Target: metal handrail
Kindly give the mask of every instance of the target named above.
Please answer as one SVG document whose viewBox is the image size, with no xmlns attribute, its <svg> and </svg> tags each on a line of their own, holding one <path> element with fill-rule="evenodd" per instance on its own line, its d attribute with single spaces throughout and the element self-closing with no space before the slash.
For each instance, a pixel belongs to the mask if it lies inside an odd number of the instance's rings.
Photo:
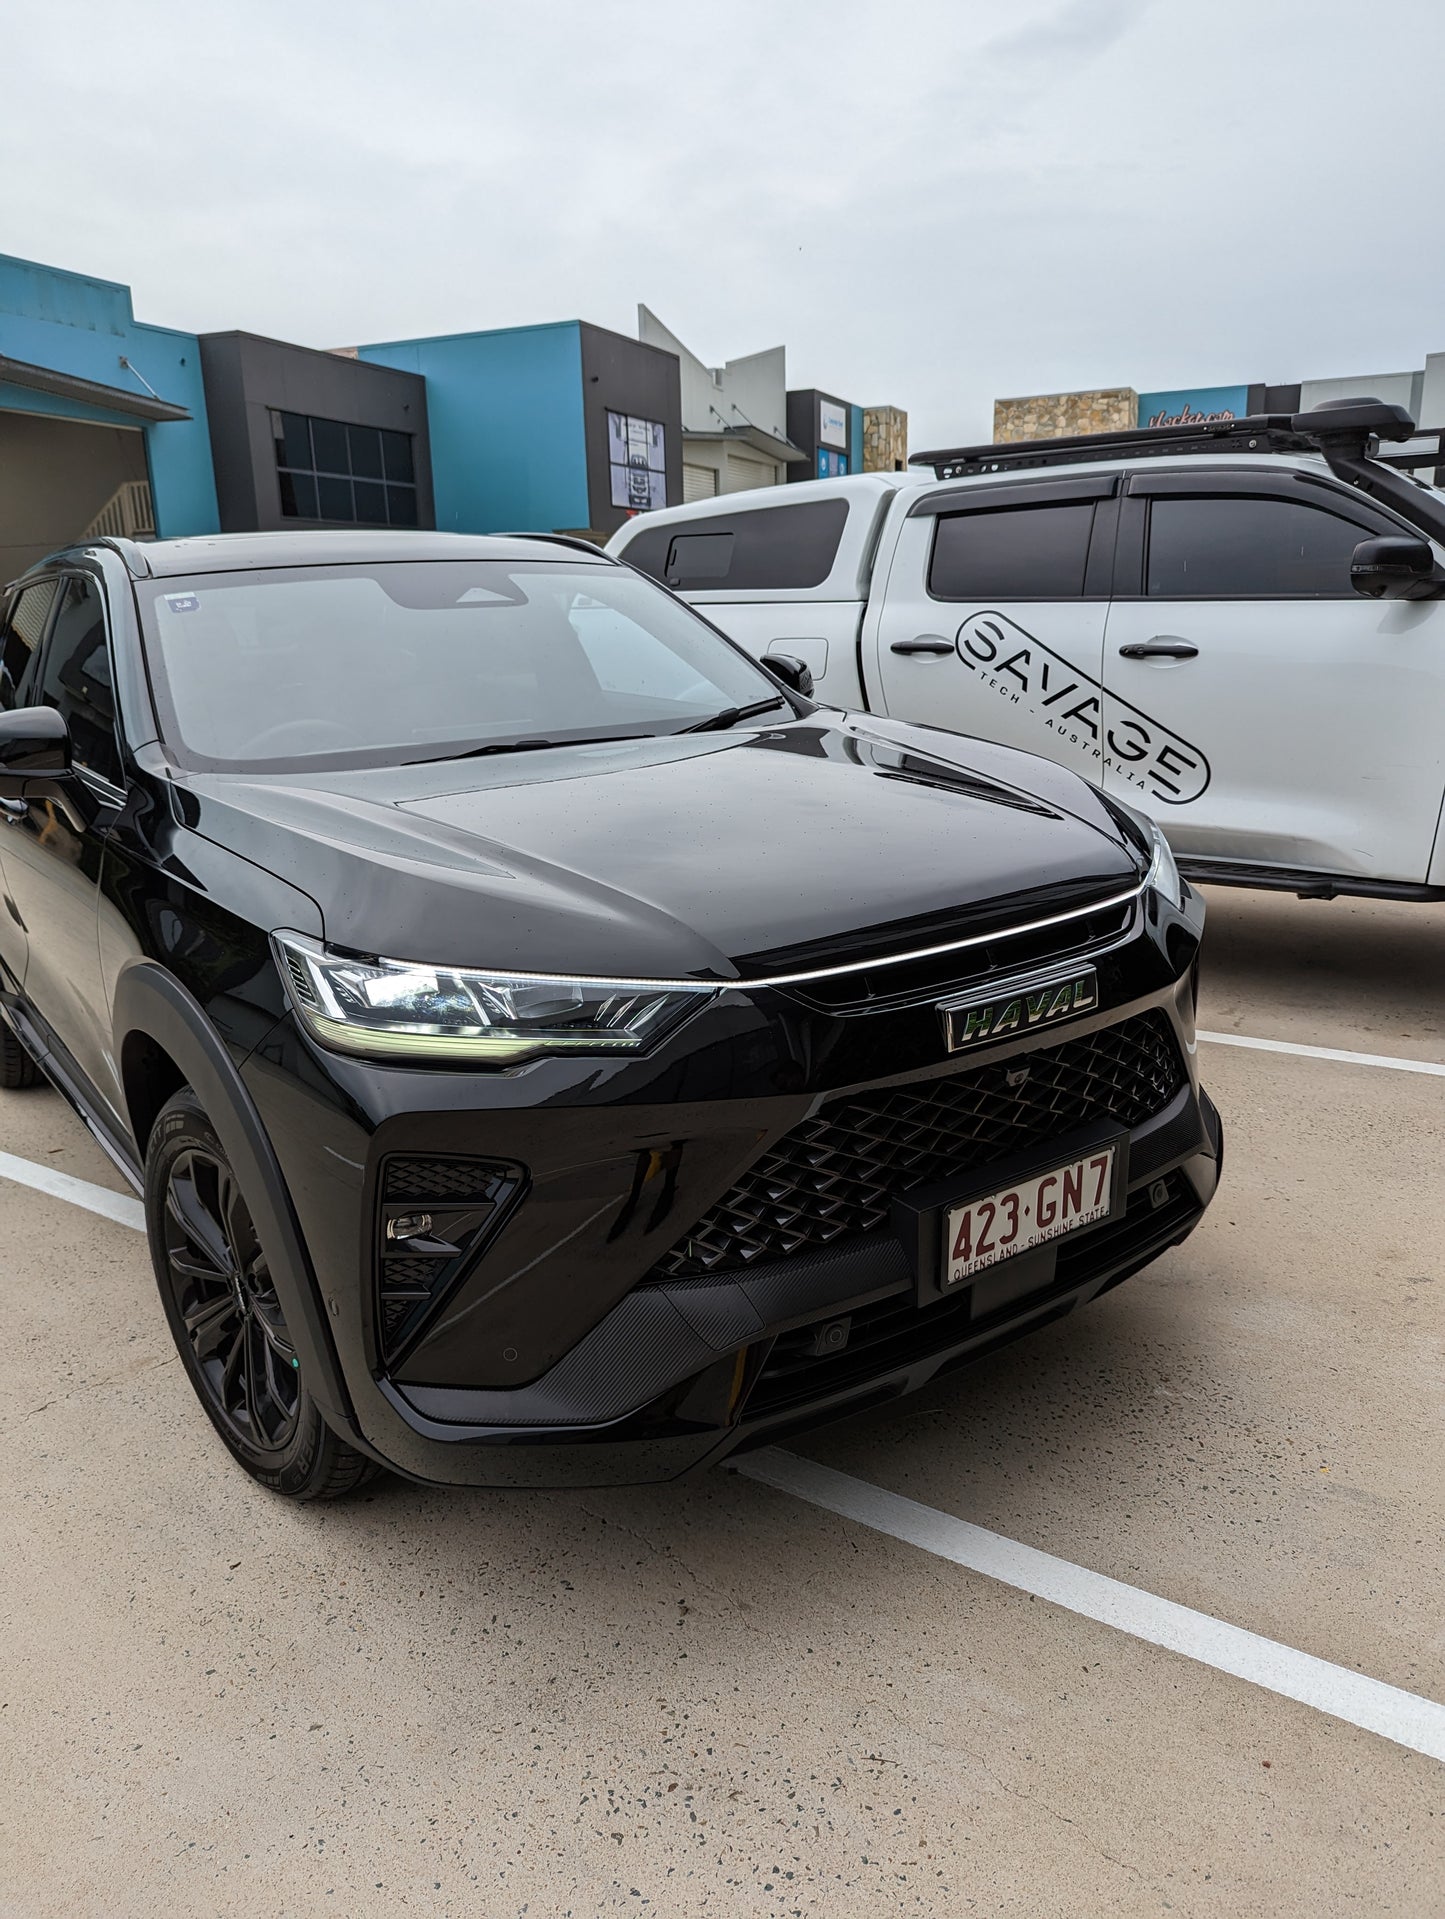
<svg viewBox="0 0 1445 1919">
<path fill-rule="evenodd" d="M 129 480 L 122 483 L 79 536 L 81 540 L 104 538 L 132 538 L 155 534 L 153 499 L 149 482 L 144 480 Z"/>
</svg>

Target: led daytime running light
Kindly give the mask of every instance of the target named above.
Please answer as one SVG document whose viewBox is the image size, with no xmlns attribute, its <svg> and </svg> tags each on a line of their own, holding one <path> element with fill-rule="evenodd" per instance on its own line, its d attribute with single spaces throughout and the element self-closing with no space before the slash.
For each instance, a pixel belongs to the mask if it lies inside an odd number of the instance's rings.
<svg viewBox="0 0 1445 1919">
<path fill-rule="evenodd" d="M 273 936 L 282 973 L 296 1013 L 313 1037 L 334 1049 L 366 1057 L 509 1065 L 544 1053 L 635 1053 L 646 1049 L 718 990 L 705 984 L 503 973 L 383 959 L 365 960 L 334 952 L 303 936 L 280 931 Z"/>
</svg>

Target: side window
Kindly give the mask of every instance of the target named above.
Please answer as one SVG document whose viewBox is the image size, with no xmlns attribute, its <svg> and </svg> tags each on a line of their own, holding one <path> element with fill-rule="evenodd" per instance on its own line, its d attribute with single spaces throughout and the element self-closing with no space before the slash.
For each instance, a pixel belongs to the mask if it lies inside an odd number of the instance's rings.
<svg viewBox="0 0 1445 1919">
<path fill-rule="evenodd" d="M 1082 595 L 1096 503 L 1085 500 L 938 515 L 928 576 L 928 592 L 934 599 L 968 601 L 1077 599 Z"/>
<path fill-rule="evenodd" d="M 721 587 L 727 583 L 734 564 L 735 535 L 731 531 L 678 534 L 671 540 L 665 562 L 664 576 L 668 584 L 680 588 Z"/>
<path fill-rule="evenodd" d="M 1353 597 L 1349 569 L 1353 548 L 1370 534 L 1366 527 L 1311 505 L 1286 500 L 1223 494 L 1203 497 L 1159 496 L 1150 504 L 1145 592 L 1150 596 L 1173 599 L 1303 597 Z"/>
<path fill-rule="evenodd" d="M 36 651 L 43 635 L 59 584 L 54 581 L 44 581 L 24 589 L 12 603 L 9 617 L 0 636 L 0 710 L 10 710 L 30 702 L 35 673 Z"/>
<path fill-rule="evenodd" d="M 645 529 L 626 546 L 624 559 L 675 590 L 779 590 L 807 588 L 822 584 L 832 570 L 847 522 L 848 502 L 838 499 L 712 515 Z"/>
<path fill-rule="evenodd" d="M 65 582 L 60 603 L 42 661 L 36 703 L 56 707 L 68 720 L 75 762 L 119 785 L 123 779 L 115 735 L 115 707 L 102 598 L 96 582 L 73 577 Z"/>
</svg>

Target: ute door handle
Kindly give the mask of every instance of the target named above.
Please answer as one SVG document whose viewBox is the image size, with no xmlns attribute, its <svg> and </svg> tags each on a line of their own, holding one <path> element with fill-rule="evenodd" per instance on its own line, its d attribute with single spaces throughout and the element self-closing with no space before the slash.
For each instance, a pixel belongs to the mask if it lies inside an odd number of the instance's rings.
<svg viewBox="0 0 1445 1919">
<path fill-rule="evenodd" d="M 890 644 L 890 652 L 902 655 L 945 655 L 955 652 L 954 642 L 941 635 L 923 634 L 910 639 L 899 639 Z"/>
<path fill-rule="evenodd" d="M 1158 636 L 1146 642 L 1127 644 L 1119 648 L 1120 657 L 1135 659 L 1164 658 L 1178 660 L 1190 659 L 1198 656 L 1199 648 L 1187 641 L 1166 636 Z"/>
</svg>

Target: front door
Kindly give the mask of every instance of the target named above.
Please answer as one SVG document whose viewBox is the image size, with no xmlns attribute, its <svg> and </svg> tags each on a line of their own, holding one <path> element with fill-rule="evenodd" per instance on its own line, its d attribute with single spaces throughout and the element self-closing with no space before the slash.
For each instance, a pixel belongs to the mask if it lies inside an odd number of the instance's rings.
<svg viewBox="0 0 1445 1919">
<path fill-rule="evenodd" d="M 1114 530 L 1116 475 L 944 489 L 921 494 L 908 511 L 865 628 L 864 656 L 870 705 L 896 718 L 947 728 L 1047 756 L 1098 782 L 1102 777 L 1101 663 Z"/>
<path fill-rule="evenodd" d="M 49 631 L 15 688 L 14 705 L 50 705 L 66 715 L 75 771 L 67 780 L 37 783 L 33 798 L 6 805 L 0 847 L 7 893 L 7 917 L 24 938 L 23 997 L 105 1104 L 117 1113 L 120 1098 L 98 948 L 98 889 L 105 836 L 123 801 L 121 764 L 115 735 L 112 681 L 103 597 L 97 579 L 76 575 L 62 579 Z"/>
<path fill-rule="evenodd" d="M 1370 601 L 1350 588 L 1349 561 L 1358 541 L 1400 529 L 1333 488 L 1289 477 L 1200 474 L 1135 474 L 1122 505 L 1119 593 L 1110 608 L 1105 639 L 1106 788 L 1153 814 L 1180 855 L 1407 882 L 1426 880 L 1445 781 L 1445 602 Z"/>
</svg>

